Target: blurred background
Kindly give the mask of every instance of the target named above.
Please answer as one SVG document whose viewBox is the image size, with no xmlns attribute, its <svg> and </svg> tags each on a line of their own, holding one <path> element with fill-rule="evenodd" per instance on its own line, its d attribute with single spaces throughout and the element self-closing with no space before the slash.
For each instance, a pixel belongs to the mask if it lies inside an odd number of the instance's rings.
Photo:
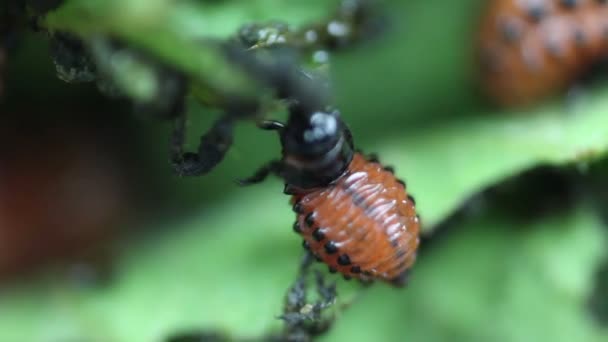
<svg viewBox="0 0 608 342">
<path fill-rule="evenodd" d="M 215 170 L 201 177 L 180 177 L 174 174 L 168 153 L 172 124 L 160 109 L 173 108 L 173 97 L 184 98 L 188 118 L 188 148 L 195 151 L 199 138 L 222 113 L 221 106 L 235 90 L 250 95 L 251 87 L 205 40 L 234 39 L 245 23 L 259 23 L 265 29 L 286 37 L 288 45 L 299 53 L 303 67 L 328 76 L 336 104 L 361 150 L 377 153 L 384 164 L 393 166 L 415 197 L 423 225 L 422 246 L 408 286 L 399 290 L 380 283 L 368 288 L 328 275 L 339 284 L 334 325 L 319 341 L 608 341 L 608 230 L 605 213 L 608 196 L 608 90 L 605 76 L 594 68 L 608 52 L 608 45 L 598 49 L 597 58 L 570 56 L 570 61 L 599 77 L 596 82 L 579 82 L 579 69 L 564 71 L 564 86 L 521 106 L 488 96 L 478 49 L 479 39 L 499 39 L 480 24 L 504 6 L 506 17 L 525 18 L 525 11 L 511 10 L 511 0 L 409 1 L 163 0 L 68 0 L 60 1 L 7 1 L 0 16 L 0 315 L 0 341 L 165 341 L 172 336 L 194 332 L 219 334 L 218 340 L 259 340 L 281 330 L 284 294 L 295 278 L 302 251 L 300 238 L 290 229 L 295 218 L 278 178 L 253 187 L 241 188 L 234 183 L 280 153 L 277 136 L 256 129 L 249 120 L 238 121 L 233 147 Z M 319 45 L 301 45 L 297 33 L 310 26 L 326 30 L 332 22 L 346 25 L 353 34 Z M 608 19 L 590 0 L 579 12 L 548 11 L 550 16 L 579 16 L 584 23 Z M 189 95 L 173 91 L 164 71 L 176 71 L 188 80 Z M 345 7 L 362 4 L 370 20 L 340 16 Z M 275 104 L 263 115 L 284 119 L 285 111 Z M 284 33 L 268 20 L 282 20 L 288 27 Z M 560 67 L 545 56 L 540 61 L 557 71 Z M 569 49 L 575 42 L 566 33 L 561 41 Z M 276 43 L 256 30 L 257 38 L 269 45 Z M 535 35 L 532 23 L 518 33 Z M 92 82 L 95 73 L 106 75 L 106 80 Z M 517 47 L 506 46 L 507 59 Z M 553 8 L 558 1 L 540 2 Z"/>
</svg>

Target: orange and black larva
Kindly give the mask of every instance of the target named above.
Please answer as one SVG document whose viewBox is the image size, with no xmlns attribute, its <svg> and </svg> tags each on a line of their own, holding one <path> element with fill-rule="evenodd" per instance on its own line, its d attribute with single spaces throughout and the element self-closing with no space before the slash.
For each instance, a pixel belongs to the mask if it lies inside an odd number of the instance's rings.
<svg viewBox="0 0 608 342">
<path fill-rule="evenodd" d="M 391 168 L 382 166 L 376 159 L 367 159 L 360 153 L 354 151 L 352 137 L 347 127 L 340 119 L 337 111 L 316 111 L 309 115 L 292 113 L 286 125 L 275 121 L 265 121 L 261 127 L 279 131 L 283 148 L 281 160 L 273 161 L 263 167 L 253 176 L 240 182 L 245 185 L 259 182 L 272 172 L 286 181 L 284 193 L 292 195 L 291 202 L 298 218 L 292 228 L 305 239 L 303 244 L 316 258 L 329 266 L 330 273 L 339 272 L 347 279 L 354 277 L 364 281 L 381 280 L 397 285 L 402 285 L 406 279 L 408 270 L 415 261 L 419 240 L 420 220 L 416 213 L 414 198 L 407 194 L 405 183 L 395 177 Z"/>
<path fill-rule="evenodd" d="M 482 20 L 478 42 L 478 54 L 480 62 L 482 88 L 493 100 L 502 105 L 514 105 L 527 104 L 557 93 L 565 91 L 570 85 L 586 75 L 596 65 L 604 60 L 608 55 L 608 1 L 604 0 L 490 0 Z"/>
</svg>

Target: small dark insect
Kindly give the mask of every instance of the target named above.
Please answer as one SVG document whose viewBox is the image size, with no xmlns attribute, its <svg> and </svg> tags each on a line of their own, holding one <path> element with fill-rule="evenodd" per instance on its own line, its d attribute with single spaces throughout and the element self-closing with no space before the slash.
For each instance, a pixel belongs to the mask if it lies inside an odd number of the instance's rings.
<svg viewBox="0 0 608 342">
<path fill-rule="evenodd" d="M 491 0 L 484 13 L 479 32 L 478 55 L 481 72 L 481 81 L 483 89 L 493 100 L 502 105 L 516 105 L 527 104 L 563 91 L 586 75 L 608 55 L 608 2 L 601 0 Z"/>
<path fill-rule="evenodd" d="M 328 20 L 312 24 L 302 28 L 298 32 L 299 38 L 309 44 L 314 44 L 325 49 L 333 50 L 350 47 L 354 43 L 358 43 L 377 36 L 386 28 L 387 22 L 386 18 L 381 12 L 382 7 L 378 1 L 374 0 L 342 0 L 334 13 Z"/>
<path fill-rule="evenodd" d="M 248 49 L 273 48 L 291 48 L 299 53 L 303 53 L 307 61 L 317 65 L 323 65 L 329 62 L 330 52 L 351 47 L 355 45 L 366 41 L 381 34 L 387 23 L 378 3 L 374 0 L 342 0 L 333 14 L 326 19 L 296 28 L 290 27 L 286 22 L 274 21 L 245 24 L 238 32 L 236 40 Z"/>
<path fill-rule="evenodd" d="M 283 312 L 278 318 L 283 321 L 283 329 L 280 333 L 272 332 L 263 336 L 234 338 L 215 330 L 187 331 L 172 335 L 164 341 L 169 342 L 251 342 L 255 341 L 276 342 L 292 341 L 297 342 L 307 342 L 314 341 L 319 337 L 329 331 L 336 319 L 336 314 L 327 311 L 336 304 L 337 296 L 336 282 L 327 283 L 321 271 L 314 270 L 314 282 L 316 290 L 316 298 L 312 299 L 307 285 L 311 276 L 311 266 L 314 261 L 310 253 L 306 253 L 300 265 L 298 275 L 293 284 L 289 287 L 285 296 Z"/>
<path fill-rule="evenodd" d="M 311 254 L 307 253 L 304 257 L 303 261 L 300 266 L 299 274 L 293 285 L 289 288 L 285 297 L 285 303 L 283 313 L 279 318 L 283 320 L 284 324 L 283 332 L 278 336 L 268 336 L 263 340 L 268 341 L 300 341 L 304 342 L 316 340 L 317 337 L 321 336 L 329 331 L 334 323 L 336 318 L 335 314 L 327 314 L 326 311 L 336 303 L 337 291 L 335 282 L 327 283 L 323 275 L 318 270 L 314 273 L 315 279 L 315 285 L 318 299 L 314 302 L 310 302 L 307 286 L 307 280 L 310 276 L 310 271 L 311 265 L 314 261 Z"/>
<path fill-rule="evenodd" d="M 85 83 L 94 81 L 97 77 L 97 72 L 95 64 L 91 55 L 85 46 L 84 42 L 77 37 L 68 33 L 62 32 L 56 32 L 50 36 L 50 54 L 56 69 L 58 78 L 68 83 Z"/>
<path fill-rule="evenodd" d="M 329 266 L 330 273 L 339 272 L 347 279 L 353 277 L 364 281 L 379 280 L 388 281 L 395 285 L 404 285 L 408 270 L 414 263 L 419 243 L 420 218 L 416 215 L 414 199 L 406 193 L 405 184 L 394 176 L 390 168 L 385 168 L 374 159 L 367 159 L 360 153 L 354 151 L 352 136 L 336 110 L 318 109 L 311 111 L 304 111 L 296 104 L 290 108 L 290 115 L 286 125 L 276 121 L 265 121 L 260 124 L 260 128 L 279 131 L 282 147 L 282 159 L 269 162 L 249 178 L 241 181 L 242 186 L 261 182 L 270 174 L 275 174 L 285 180 L 285 193 L 293 196 L 291 202 L 297 215 L 294 230 L 304 238 L 304 247 L 310 250 L 315 257 Z"/>
</svg>

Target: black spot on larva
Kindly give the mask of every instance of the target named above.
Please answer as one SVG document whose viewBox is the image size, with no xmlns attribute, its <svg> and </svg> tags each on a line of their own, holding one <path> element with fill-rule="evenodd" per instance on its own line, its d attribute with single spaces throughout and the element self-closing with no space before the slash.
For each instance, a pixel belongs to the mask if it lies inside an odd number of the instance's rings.
<svg viewBox="0 0 608 342">
<path fill-rule="evenodd" d="M 511 43 L 519 41 L 522 34 L 522 28 L 519 23 L 513 20 L 502 20 L 499 26 L 499 29 L 502 35 L 504 42 Z"/>
<path fill-rule="evenodd" d="M 312 227 L 314 224 L 314 212 L 310 212 L 312 213 L 307 214 L 305 218 L 305 223 L 310 227 Z"/>
<path fill-rule="evenodd" d="M 399 240 L 396 236 L 395 238 L 391 238 L 390 241 L 392 247 L 395 248 L 399 247 Z"/>
<path fill-rule="evenodd" d="M 368 155 L 367 159 L 369 162 L 378 163 L 379 161 L 378 155 L 376 154 L 372 154 Z"/>
<path fill-rule="evenodd" d="M 361 268 L 358 266 L 352 266 L 350 270 L 350 272 L 356 274 L 361 273 Z"/>
<path fill-rule="evenodd" d="M 402 180 L 401 179 L 397 179 L 397 182 L 403 186 L 404 188 L 406 187 L 406 183 Z"/>
<path fill-rule="evenodd" d="M 321 241 L 325 239 L 325 235 L 323 231 L 322 230 L 318 228 L 313 231 L 312 235 L 315 240 L 320 242 Z"/>
<path fill-rule="evenodd" d="M 560 2 L 562 6 L 566 7 L 567 8 L 571 9 L 577 6 L 578 5 L 578 1 L 576 0 L 561 0 Z"/>
<path fill-rule="evenodd" d="M 310 250 L 310 243 L 309 245 L 308 241 L 304 240 L 303 241 L 302 245 L 304 249 L 309 250 Z"/>
<path fill-rule="evenodd" d="M 329 241 L 325 243 L 324 248 L 327 254 L 333 254 L 337 252 L 339 250 L 333 241 Z"/>
<path fill-rule="evenodd" d="M 386 166 L 385 168 L 384 166 L 384 170 L 392 174 L 394 174 L 394 167 L 390 166 Z"/>
<path fill-rule="evenodd" d="M 337 260 L 338 264 L 344 266 L 350 265 L 351 263 L 350 257 L 346 254 L 343 254 L 339 256 Z"/>
<path fill-rule="evenodd" d="M 299 214 L 301 214 L 303 209 L 302 206 L 303 205 L 299 202 L 296 202 L 293 206 L 293 211 Z"/>
<path fill-rule="evenodd" d="M 293 228 L 294 232 L 299 233 L 301 233 L 301 229 L 299 224 L 297 220 L 295 223 L 294 221 Z"/>
<path fill-rule="evenodd" d="M 416 201 L 414 197 L 412 195 L 408 194 L 407 197 L 410 202 L 414 205 L 416 205 Z"/>
<path fill-rule="evenodd" d="M 330 266 L 329 265 L 328 269 L 330 273 L 336 273 L 337 271 L 338 270 L 334 268 Z"/>
<path fill-rule="evenodd" d="M 528 7 L 527 12 L 528 15 L 532 20 L 537 22 L 543 19 L 546 14 L 546 10 L 543 4 L 541 3 L 534 3 Z"/>
<path fill-rule="evenodd" d="M 347 275 L 345 275 L 343 276 L 344 280 L 347 280 L 348 281 L 352 279 L 352 277 Z"/>
</svg>

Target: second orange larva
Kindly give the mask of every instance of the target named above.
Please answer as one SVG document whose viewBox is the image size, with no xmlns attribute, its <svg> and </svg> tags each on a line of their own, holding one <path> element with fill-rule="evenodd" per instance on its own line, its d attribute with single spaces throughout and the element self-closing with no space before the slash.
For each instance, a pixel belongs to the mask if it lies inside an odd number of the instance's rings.
<svg viewBox="0 0 608 342">
<path fill-rule="evenodd" d="M 569 86 L 590 71 L 592 67 L 608 55 L 608 1 L 604 0 L 491 0 L 482 19 L 478 44 L 478 53 L 481 69 L 481 78 L 484 91 L 495 101 L 504 105 L 512 105 L 527 104 L 566 90 Z"/>
</svg>

